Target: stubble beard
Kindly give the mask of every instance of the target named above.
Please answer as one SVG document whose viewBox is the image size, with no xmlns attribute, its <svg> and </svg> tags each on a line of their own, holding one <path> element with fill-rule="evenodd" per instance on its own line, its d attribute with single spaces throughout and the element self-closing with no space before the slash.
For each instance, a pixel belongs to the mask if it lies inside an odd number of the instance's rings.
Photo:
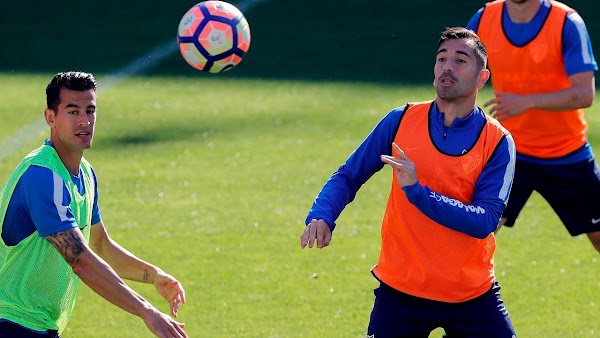
<svg viewBox="0 0 600 338">
<path fill-rule="evenodd" d="M 448 102 L 453 102 L 460 98 L 462 96 L 456 88 L 437 88 L 436 90 L 438 97 Z"/>
</svg>

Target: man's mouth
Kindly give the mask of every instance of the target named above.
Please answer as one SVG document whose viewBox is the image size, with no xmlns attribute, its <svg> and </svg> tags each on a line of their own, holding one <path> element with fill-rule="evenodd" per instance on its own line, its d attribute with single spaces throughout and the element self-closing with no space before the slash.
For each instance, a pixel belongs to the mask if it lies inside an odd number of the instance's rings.
<svg viewBox="0 0 600 338">
<path fill-rule="evenodd" d="M 439 82 L 443 84 L 454 84 L 456 80 L 453 77 L 449 76 L 442 76 L 439 78 Z"/>
</svg>

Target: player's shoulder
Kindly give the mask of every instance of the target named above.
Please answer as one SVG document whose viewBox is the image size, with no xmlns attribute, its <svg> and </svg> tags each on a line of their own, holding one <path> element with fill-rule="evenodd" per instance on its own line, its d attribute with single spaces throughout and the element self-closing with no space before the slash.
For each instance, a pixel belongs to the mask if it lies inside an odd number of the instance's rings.
<svg viewBox="0 0 600 338">
<path fill-rule="evenodd" d="M 577 45 L 581 44 L 584 40 L 589 40 L 589 35 L 584 21 L 582 17 L 576 12 L 567 13 L 563 29 L 563 43 L 571 43 Z"/>
<path fill-rule="evenodd" d="M 558 1 L 554 1 L 546 0 L 547 1 L 543 1 L 543 4 L 547 6 L 550 6 L 561 9 L 562 10 L 568 12 L 576 12 L 575 10 L 564 3 Z"/>
<path fill-rule="evenodd" d="M 390 110 L 388 114 L 400 114 L 404 113 L 404 112 L 409 104 L 408 103 L 406 104 L 401 106 L 395 107 L 394 108 Z"/>
<path fill-rule="evenodd" d="M 409 105 L 407 102 L 407 104 L 400 106 L 395 107 L 393 108 L 386 114 L 382 120 L 382 122 L 387 121 L 400 119 L 404 114 Z"/>
<path fill-rule="evenodd" d="M 30 165 L 26 170 L 22 176 L 35 177 L 42 179 L 51 177 L 53 172 L 52 170 L 46 167 L 37 165 Z"/>
<path fill-rule="evenodd" d="M 566 14 L 566 22 L 571 24 L 578 28 L 581 27 L 585 27 L 584 21 L 583 19 L 578 12 L 574 11 L 572 11 Z"/>
<path fill-rule="evenodd" d="M 31 185 L 40 187 L 52 184 L 54 184 L 55 176 L 52 170 L 46 167 L 35 165 L 30 165 L 23 174 L 19 180 L 22 185 Z"/>
</svg>

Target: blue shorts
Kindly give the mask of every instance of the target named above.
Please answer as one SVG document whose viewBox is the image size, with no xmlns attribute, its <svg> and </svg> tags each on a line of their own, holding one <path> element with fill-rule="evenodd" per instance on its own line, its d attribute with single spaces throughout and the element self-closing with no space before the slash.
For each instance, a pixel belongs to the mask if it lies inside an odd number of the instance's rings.
<svg viewBox="0 0 600 338">
<path fill-rule="evenodd" d="M 49 330 L 46 332 L 39 332 L 28 329 L 18 324 L 0 318 L 0 337 L 5 338 L 61 338 L 57 331 L 53 330 Z"/>
<path fill-rule="evenodd" d="M 447 338 L 459 337 L 464 338 L 516 338 L 516 334 L 499 293 L 500 287 L 498 283 L 494 282 L 490 290 L 475 299 L 459 303 L 448 303 L 430 300 L 412 296 L 398 291 L 383 283 L 374 292 L 376 297 L 371 315 L 367 337 L 382 338 L 421 338 L 428 338 L 430 333 L 437 328 L 441 327 L 445 330 Z"/>
<path fill-rule="evenodd" d="M 533 191 L 537 191 L 549 204 L 556 213 L 572 236 L 593 232 L 600 231 L 600 174 L 598 166 L 592 158 L 592 160 L 563 165 L 546 165 L 519 160 L 517 160 L 512 188 L 507 205 L 502 216 L 507 219 L 506 226 L 511 227 Z"/>
</svg>

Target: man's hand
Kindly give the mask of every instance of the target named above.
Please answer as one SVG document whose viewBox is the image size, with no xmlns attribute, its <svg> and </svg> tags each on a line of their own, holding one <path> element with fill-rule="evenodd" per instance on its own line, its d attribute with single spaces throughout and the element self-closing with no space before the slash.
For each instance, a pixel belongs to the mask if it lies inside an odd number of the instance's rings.
<svg viewBox="0 0 600 338">
<path fill-rule="evenodd" d="M 519 115 L 531 107 L 529 101 L 526 96 L 519 95 L 500 92 L 495 90 L 496 98 L 488 101 L 484 104 L 484 107 L 492 106 L 489 112 L 490 115 L 500 121 L 504 120 L 513 116 Z"/>
<path fill-rule="evenodd" d="M 381 161 L 389 165 L 393 168 L 398 182 L 402 187 L 411 185 L 417 182 L 416 170 L 414 162 L 411 161 L 400 147 L 395 143 L 392 144 L 393 148 L 398 153 L 399 157 L 395 157 L 387 155 L 381 155 Z"/>
<path fill-rule="evenodd" d="M 183 329 L 185 325 L 174 320 L 169 316 L 153 308 L 152 307 L 142 318 L 144 322 L 150 331 L 156 336 L 162 338 L 187 338 L 187 335 Z"/>
<path fill-rule="evenodd" d="M 316 240 L 317 248 L 323 248 L 329 245 L 332 237 L 332 234 L 330 229 L 326 222 L 321 219 L 319 220 L 313 219 L 306 227 L 304 231 L 300 237 L 301 243 L 301 247 L 305 248 L 308 243 L 309 248 L 312 248 Z"/>
<path fill-rule="evenodd" d="M 171 315 L 177 318 L 178 310 L 181 304 L 186 302 L 185 292 L 180 282 L 170 275 L 164 272 L 159 270 L 157 275 L 154 280 L 154 285 L 157 290 L 167 301 L 170 305 L 171 309 Z"/>
</svg>

